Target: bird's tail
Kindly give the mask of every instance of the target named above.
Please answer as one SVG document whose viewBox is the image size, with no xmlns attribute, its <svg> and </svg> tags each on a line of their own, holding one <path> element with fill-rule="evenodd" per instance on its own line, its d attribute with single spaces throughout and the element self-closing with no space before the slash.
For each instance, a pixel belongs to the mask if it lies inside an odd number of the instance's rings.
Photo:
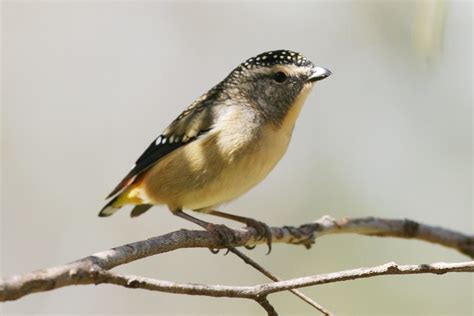
<svg viewBox="0 0 474 316">
<path fill-rule="evenodd" d="M 152 205 L 146 203 L 142 198 L 143 193 L 141 188 L 138 186 L 129 188 L 118 195 L 108 202 L 101 210 L 98 215 L 100 217 L 105 217 L 113 215 L 116 212 L 122 207 L 129 204 L 137 205 L 132 212 L 131 216 L 134 217 L 140 215 L 148 210 Z"/>
<path fill-rule="evenodd" d="M 100 217 L 107 217 L 112 215 L 117 211 L 124 205 L 120 203 L 119 204 L 120 196 L 121 195 L 118 195 L 107 203 L 101 210 L 98 215 Z"/>
</svg>

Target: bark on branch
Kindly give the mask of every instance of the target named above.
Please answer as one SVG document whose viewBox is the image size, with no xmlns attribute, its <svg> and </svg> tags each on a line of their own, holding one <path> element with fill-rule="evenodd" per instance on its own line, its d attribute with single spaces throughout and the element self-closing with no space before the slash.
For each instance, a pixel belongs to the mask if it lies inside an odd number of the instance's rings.
<svg viewBox="0 0 474 316">
<path fill-rule="evenodd" d="M 183 248 L 221 248 L 218 237 L 208 231 L 182 230 L 106 250 L 70 263 L 7 278 L 0 281 L 0 301 L 15 300 L 29 294 L 51 290 L 70 285 L 108 283 L 133 288 L 139 288 L 170 293 L 222 297 L 235 297 L 252 299 L 258 302 L 270 314 L 275 312 L 266 298 L 271 293 L 309 286 L 388 274 L 408 274 L 431 273 L 440 274 L 450 272 L 474 272 L 474 261 L 459 263 L 440 263 L 417 265 L 400 265 L 389 263 L 381 266 L 342 271 L 253 286 L 234 286 L 182 284 L 136 276 L 119 275 L 109 270 L 117 266 L 150 256 Z M 371 236 L 409 238 L 422 240 L 452 248 L 474 259 L 474 236 L 464 234 L 443 228 L 426 225 L 409 220 L 382 219 L 373 217 L 336 220 L 326 216 L 316 221 L 296 227 L 272 227 L 273 243 L 302 244 L 309 249 L 314 242 L 315 238 L 332 234 L 353 233 Z M 256 240 L 257 232 L 251 228 L 235 229 L 236 237 L 231 246 L 236 247 L 264 242 Z"/>
</svg>

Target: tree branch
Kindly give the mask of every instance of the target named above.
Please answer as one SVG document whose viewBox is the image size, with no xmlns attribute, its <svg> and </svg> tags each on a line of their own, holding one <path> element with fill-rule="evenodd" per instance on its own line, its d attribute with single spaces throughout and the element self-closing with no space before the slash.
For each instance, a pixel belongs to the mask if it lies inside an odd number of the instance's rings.
<svg viewBox="0 0 474 316">
<path fill-rule="evenodd" d="M 385 275 L 435 274 L 441 274 L 459 272 L 474 272 L 474 260 L 469 262 L 453 263 L 445 263 L 441 262 L 437 263 L 416 265 L 399 265 L 393 262 L 373 267 L 361 268 L 298 278 L 266 284 L 262 284 L 253 286 L 232 286 L 189 284 L 183 284 L 149 278 L 130 275 L 120 275 L 107 271 L 100 273 L 99 283 L 105 283 L 169 293 L 192 295 L 198 295 L 216 297 L 245 298 L 257 300 L 270 294 L 288 290 L 318 285 Z"/>
<path fill-rule="evenodd" d="M 355 233 L 369 236 L 405 238 L 422 240 L 454 249 L 474 259 L 474 235 L 468 235 L 441 227 L 428 225 L 407 219 L 400 220 L 396 219 L 387 219 L 370 217 L 349 219 L 345 218 L 340 220 L 336 220 L 328 216 L 325 216 L 309 225 L 310 229 L 314 229 L 318 236 L 341 233 Z"/>
<path fill-rule="evenodd" d="M 211 285 L 181 284 L 134 276 L 123 276 L 107 271 L 117 266 L 150 256 L 183 248 L 203 247 L 208 248 L 223 248 L 217 236 L 210 232 L 202 231 L 179 230 L 171 233 L 106 250 L 65 265 L 49 268 L 11 277 L 0 281 L 0 301 L 14 300 L 32 293 L 51 290 L 71 285 L 109 283 L 134 288 L 139 288 L 170 293 L 224 297 L 236 297 L 256 300 L 270 315 L 272 309 L 266 298 L 271 293 L 309 286 L 388 274 L 408 274 L 431 273 L 440 274 L 450 272 L 474 272 L 474 262 L 454 263 L 439 263 L 427 265 L 399 265 L 392 263 L 376 267 L 356 269 L 289 280 L 254 286 L 242 287 Z M 319 220 L 299 227 L 272 227 L 273 243 L 304 244 L 308 249 L 314 243 L 315 235 L 320 236 L 342 233 L 354 233 L 372 236 L 410 238 L 427 241 L 455 249 L 473 258 L 474 254 L 474 237 L 446 229 L 422 224 L 409 220 L 400 220 L 373 218 L 363 218 L 335 220 L 326 216 Z M 236 237 L 231 246 L 235 247 L 262 243 L 256 240 L 258 234 L 253 228 L 235 229 Z"/>
</svg>

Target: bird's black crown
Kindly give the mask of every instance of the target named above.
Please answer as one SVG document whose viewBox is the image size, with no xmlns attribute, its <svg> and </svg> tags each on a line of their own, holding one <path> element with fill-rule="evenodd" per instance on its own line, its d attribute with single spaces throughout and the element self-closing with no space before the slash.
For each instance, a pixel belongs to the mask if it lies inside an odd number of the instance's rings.
<svg viewBox="0 0 474 316">
<path fill-rule="evenodd" d="M 248 69 L 256 67 L 260 67 L 271 66 L 277 64 L 292 64 L 298 66 L 311 66 L 312 64 L 308 59 L 299 53 L 287 50 L 276 50 L 262 53 L 243 62 L 239 67 L 243 69 Z"/>
<path fill-rule="evenodd" d="M 242 75 L 245 71 L 250 70 L 255 68 L 270 67 L 274 65 L 280 64 L 285 65 L 292 65 L 305 67 L 309 67 L 313 66 L 312 62 L 310 61 L 304 56 L 299 53 L 293 51 L 287 50 L 276 50 L 262 53 L 254 57 L 249 58 L 232 71 L 228 79 L 236 79 Z"/>
</svg>

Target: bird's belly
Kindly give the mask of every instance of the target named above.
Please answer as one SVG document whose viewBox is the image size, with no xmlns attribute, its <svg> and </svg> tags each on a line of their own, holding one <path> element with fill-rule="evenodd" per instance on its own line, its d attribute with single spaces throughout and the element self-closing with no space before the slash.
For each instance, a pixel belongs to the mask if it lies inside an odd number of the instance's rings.
<svg viewBox="0 0 474 316">
<path fill-rule="evenodd" d="M 278 162 L 286 151 L 290 138 L 289 134 L 271 129 L 256 141 L 246 144 L 237 149 L 237 153 L 228 152 L 236 148 L 220 147 L 216 139 L 208 138 L 200 139 L 177 151 L 156 165 L 145 177 L 144 181 L 147 195 L 151 198 L 154 203 L 166 204 L 172 209 L 198 209 L 209 208 L 234 199 L 246 192 L 263 180 Z M 226 140 L 226 144 L 231 143 L 231 140 Z M 217 138 L 223 135 L 216 135 Z"/>
<path fill-rule="evenodd" d="M 206 185 L 189 191 L 183 198 L 183 207 L 190 209 L 196 209 L 209 207 L 229 201 L 238 197 L 251 189 L 265 178 L 278 162 L 283 155 L 286 149 L 279 148 L 280 152 L 275 152 L 275 148 L 269 149 L 268 146 L 260 146 L 251 156 L 239 158 L 223 167 L 219 173 L 208 179 Z"/>
</svg>

